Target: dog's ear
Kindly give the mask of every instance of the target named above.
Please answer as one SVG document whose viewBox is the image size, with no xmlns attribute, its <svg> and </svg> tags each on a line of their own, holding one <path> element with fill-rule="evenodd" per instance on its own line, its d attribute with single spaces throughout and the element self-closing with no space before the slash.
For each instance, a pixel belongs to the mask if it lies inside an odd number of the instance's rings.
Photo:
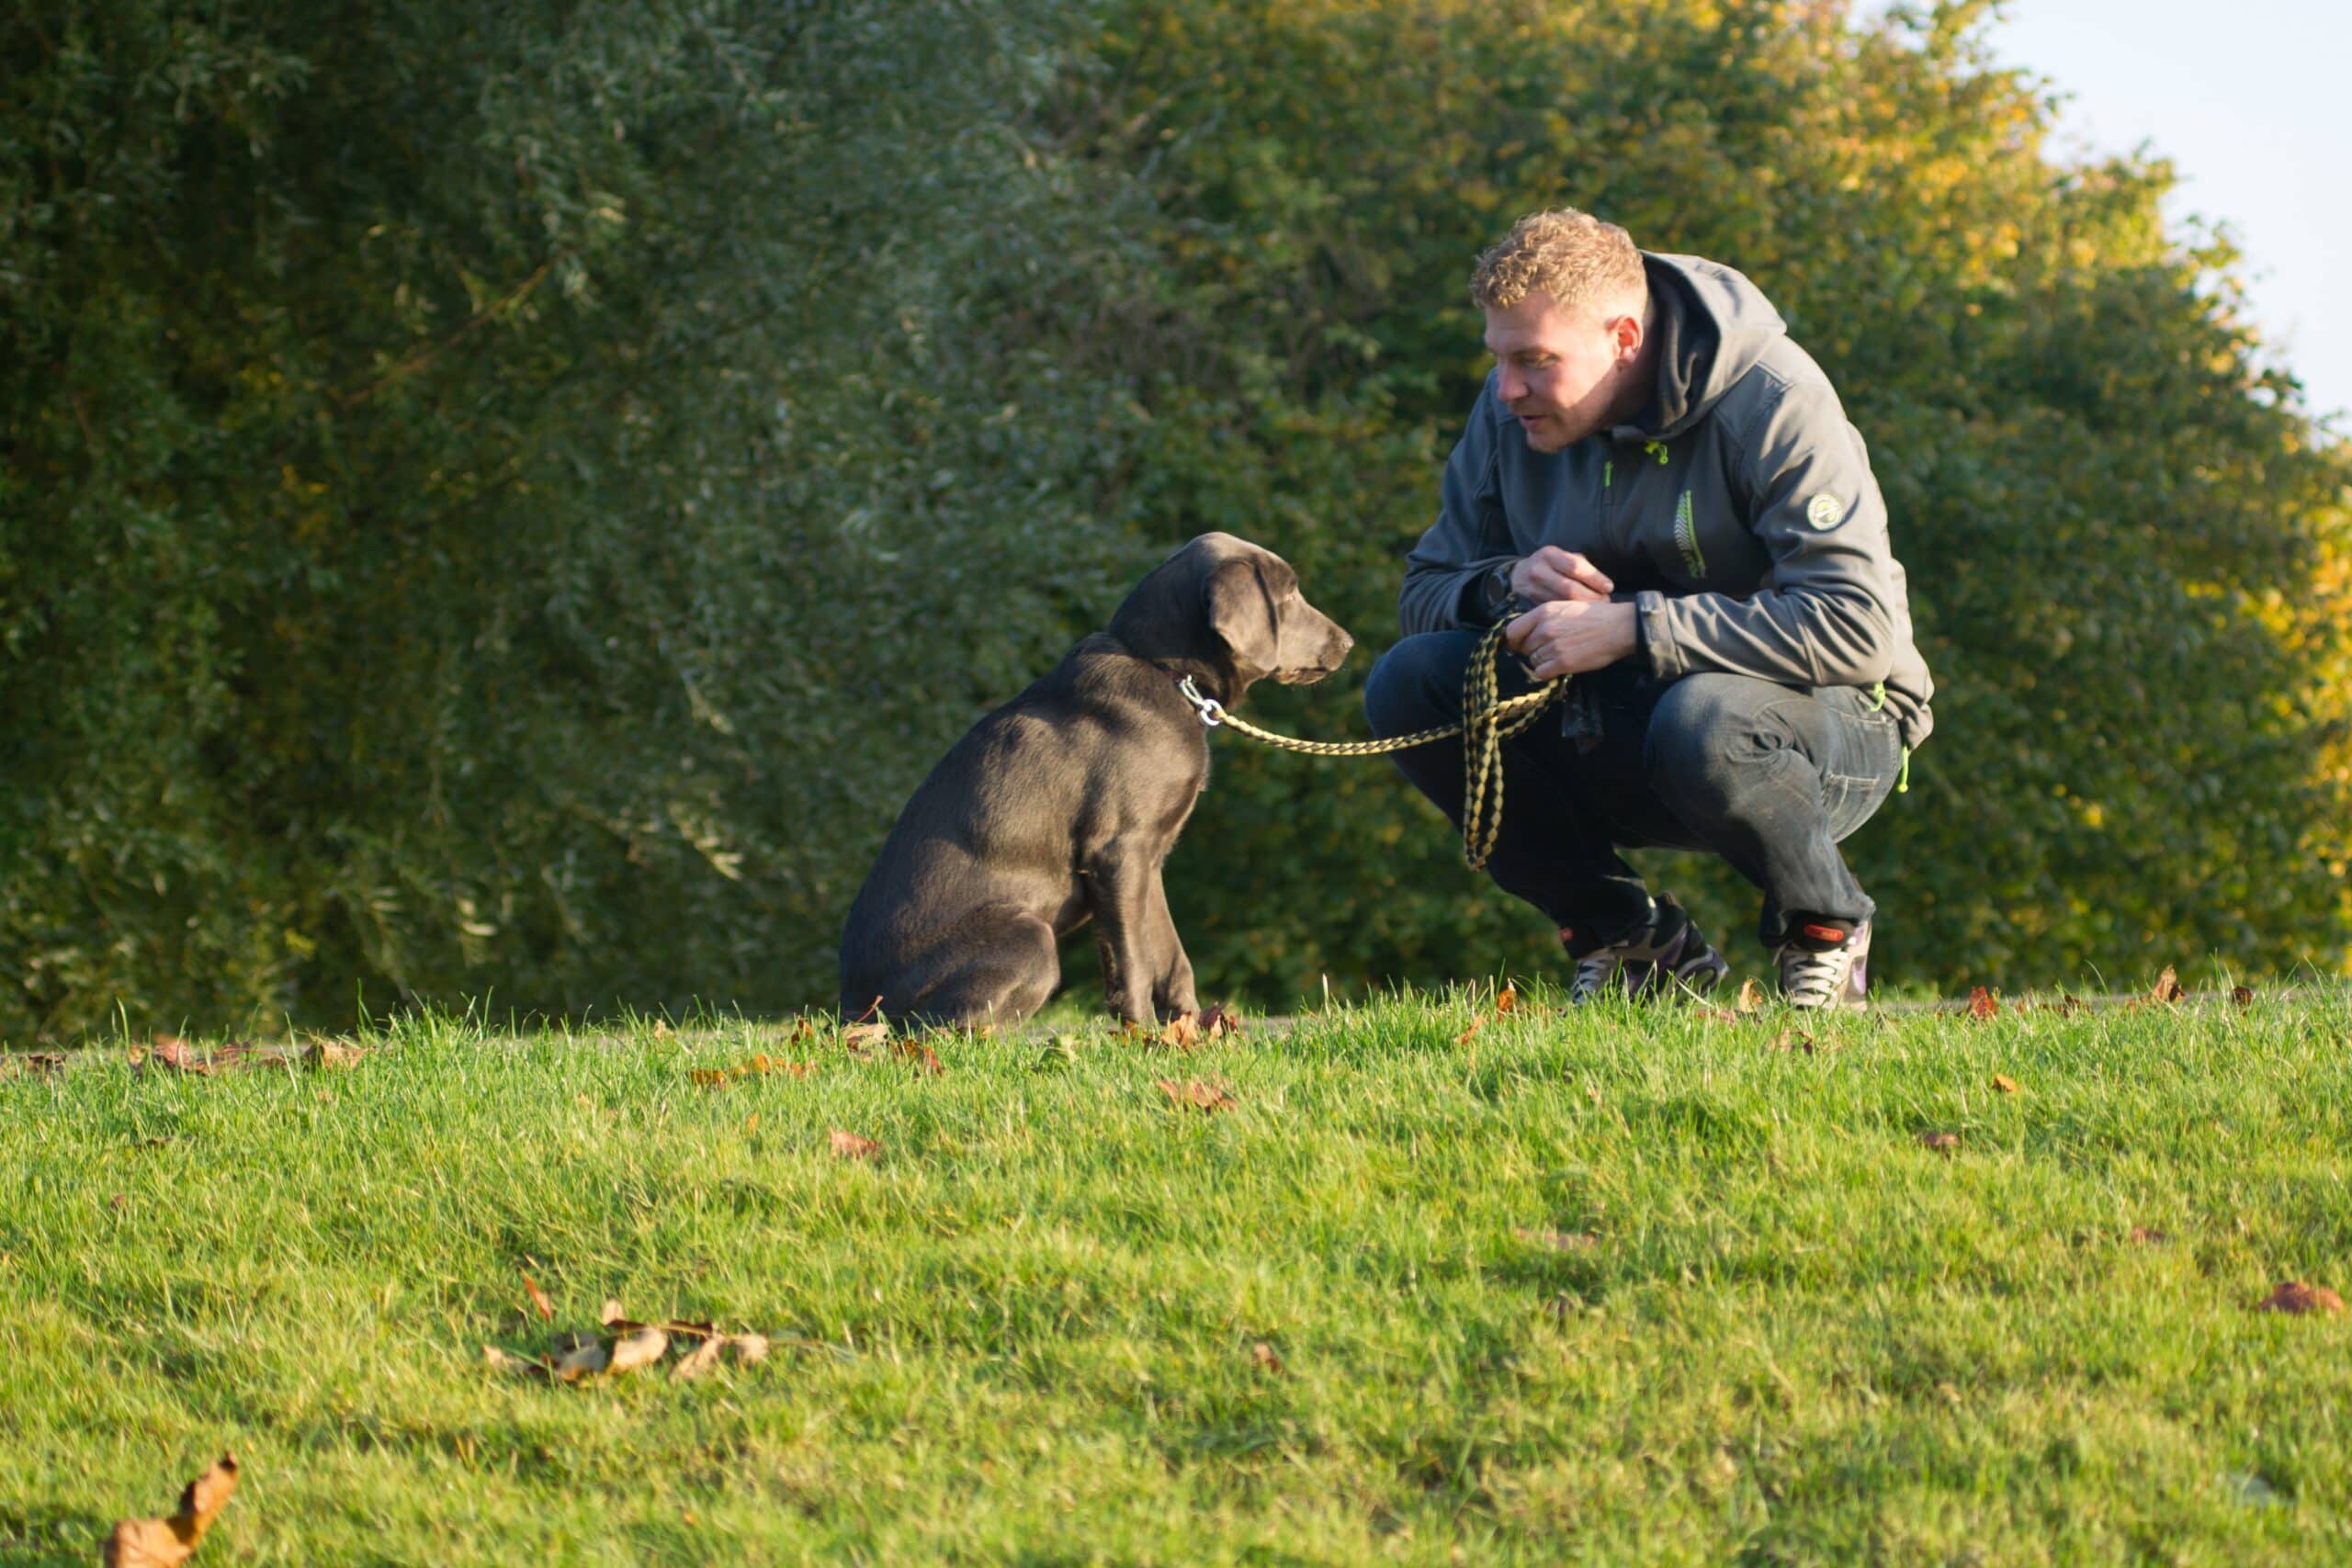
<svg viewBox="0 0 2352 1568">
<path fill-rule="evenodd" d="M 1223 561 L 1210 574 L 1205 595 L 1209 626 L 1230 652 L 1238 673 L 1254 680 L 1279 669 L 1278 592 L 1261 561 L 1246 558 Z"/>
</svg>

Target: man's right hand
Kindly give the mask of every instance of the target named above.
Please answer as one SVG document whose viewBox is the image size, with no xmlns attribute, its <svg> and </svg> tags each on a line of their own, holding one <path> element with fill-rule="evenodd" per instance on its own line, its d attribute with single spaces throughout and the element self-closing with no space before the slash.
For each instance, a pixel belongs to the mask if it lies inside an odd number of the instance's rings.
<svg viewBox="0 0 2352 1568">
<path fill-rule="evenodd" d="M 1560 601 L 1596 601 L 1609 598 L 1614 583 L 1583 555 L 1548 545 L 1519 561 L 1510 573 L 1512 593 L 1529 604 Z"/>
</svg>

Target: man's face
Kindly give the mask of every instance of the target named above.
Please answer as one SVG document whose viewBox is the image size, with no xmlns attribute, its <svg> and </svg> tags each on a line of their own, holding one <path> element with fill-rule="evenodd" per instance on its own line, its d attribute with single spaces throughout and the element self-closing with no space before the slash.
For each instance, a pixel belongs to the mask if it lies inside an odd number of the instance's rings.
<svg viewBox="0 0 2352 1568">
<path fill-rule="evenodd" d="M 1608 426 L 1623 387 L 1623 368 L 1630 360 L 1627 332 L 1638 347 L 1639 325 L 1624 318 L 1606 320 L 1602 311 L 1589 306 L 1560 307 L 1547 293 L 1534 291 L 1512 305 L 1487 309 L 1485 344 L 1498 363 L 1498 395 L 1520 422 L 1530 448 L 1555 453 Z"/>
</svg>

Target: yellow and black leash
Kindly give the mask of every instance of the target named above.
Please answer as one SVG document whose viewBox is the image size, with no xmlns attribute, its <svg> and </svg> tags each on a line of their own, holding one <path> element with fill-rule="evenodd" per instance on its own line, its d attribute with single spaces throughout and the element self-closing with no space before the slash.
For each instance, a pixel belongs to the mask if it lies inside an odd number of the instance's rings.
<svg viewBox="0 0 2352 1568">
<path fill-rule="evenodd" d="M 1357 757 L 1385 754 L 1457 736 L 1464 737 L 1464 849 L 1465 863 L 1474 870 L 1485 869 L 1498 836 L 1503 797 L 1500 744 L 1529 728 L 1544 709 L 1565 694 L 1569 677 L 1555 677 L 1524 694 L 1500 699 L 1498 675 L 1505 626 L 1498 623 L 1482 640 L 1464 676 L 1462 722 L 1381 740 L 1343 742 L 1308 741 L 1263 729 L 1228 712 L 1220 703 L 1200 692 L 1191 676 L 1181 680 L 1179 689 L 1207 727 L 1228 728 L 1272 746 L 1308 755 Z"/>
</svg>

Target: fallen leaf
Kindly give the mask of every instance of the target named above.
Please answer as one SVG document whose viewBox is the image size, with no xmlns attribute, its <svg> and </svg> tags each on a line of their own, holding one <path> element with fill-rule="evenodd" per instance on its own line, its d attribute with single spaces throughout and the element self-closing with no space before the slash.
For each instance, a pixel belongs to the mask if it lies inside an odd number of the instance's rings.
<svg viewBox="0 0 2352 1568">
<path fill-rule="evenodd" d="M 1926 1148 L 1941 1152 L 1949 1152 L 1959 1147 L 1961 1141 L 1959 1134 L 1946 1131 L 1928 1131 L 1918 1134 L 1918 1142 Z"/>
<path fill-rule="evenodd" d="M 2344 1300 L 2333 1290 L 2324 1286 L 2313 1286 L 2292 1280 L 2280 1283 L 2270 1295 L 2256 1304 L 2254 1310 L 2300 1314 L 2316 1313 L 2332 1314 L 2346 1311 Z"/>
<path fill-rule="evenodd" d="M 1956 1407 L 1962 1404 L 1962 1395 L 1956 1385 L 1948 1381 L 1938 1382 L 1936 1391 L 1939 1397 L 1948 1404 Z"/>
<path fill-rule="evenodd" d="M 653 1037 L 657 1039 L 669 1038 L 673 1032 L 665 1021 L 656 1020 L 651 1032 Z"/>
<path fill-rule="evenodd" d="M 1507 984 L 1497 994 L 1495 1000 L 1495 1012 L 1498 1017 L 1510 1015 L 1517 1010 L 1519 999 L 1514 985 Z"/>
<path fill-rule="evenodd" d="M 729 1080 L 730 1075 L 726 1069 L 690 1069 L 688 1076 L 690 1083 L 697 1087 L 713 1089 L 724 1087 Z"/>
<path fill-rule="evenodd" d="M 1199 1029 L 1204 1039 L 1214 1040 L 1221 1037 L 1239 1035 L 1243 1028 L 1242 1017 L 1238 1011 L 1223 1004 L 1213 1004 L 1200 1013 L 1198 1021 Z"/>
<path fill-rule="evenodd" d="M 1736 998 L 1734 1006 L 1736 1012 L 1742 1014 L 1751 1014 L 1759 1011 L 1764 1005 L 1765 998 L 1761 987 L 1756 977 L 1750 976 L 1743 980 Z"/>
<path fill-rule="evenodd" d="M 830 1140 L 831 1151 L 837 1157 L 868 1159 L 877 1158 L 882 1150 L 882 1144 L 842 1129 L 831 1130 Z"/>
<path fill-rule="evenodd" d="M 605 1348 L 602 1341 L 591 1339 L 586 1345 L 576 1345 L 557 1358 L 550 1373 L 558 1382 L 577 1382 L 582 1378 L 593 1377 L 612 1364 L 613 1353 Z"/>
<path fill-rule="evenodd" d="M 110 1200 L 110 1207 L 119 1213 L 127 1208 L 129 1201 L 128 1195 L 121 1193 L 115 1193 Z"/>
<path fill-rule="evenodd" d="M 724 1337 L 725 1350 L 742 1365 L 754 1365 L 764 1360 L 769 1351 L 769 1341 L 765 1336 L 754 1333 Z"/>
<path fill-rule="evenodd" d="M 671 1374 L 673 1382 L 690 1382 L 701 1377 L 718 1364 L 725 1340 L 715 1337 L 703 1339 L 673 1367 Z"/>
<path fill-rule="evenodd" d="M 1251 1358 L 1254 1364 L 1262 1371 L 1278 1374 L 1284 1371 L 1284 1363 L 1268 1341 L 1259 1340 L 1252 1343 Z"/>
<path fill-rule="evenodd" d="M 2177 979 L 2174 966 L 2168 964 L 2165 967 L 2149 994 L 2149 999 L 2165 1004 L 2176 1003 L 2185 998 L 2186 991 Z"/>
<path fill-rule="evenodd" d="M 797 1044 L 812 1039 L 816 1032 L 815 1023 L 805 1017 L 799 1017 L 795 1020 L 788 1035 L 788 1043 Z"/>
<path fill-rule="evenodd" d="M 760 1114 L 755 1111 L 747 1117 L 743 1130 L 747 1136 L 755 1132 L 760 1121 Z"/>
<path fill-rule="evenodd" d="M 1724 1023 L 1737 1023 L 1743 1015 L 1728 1008 L 1702 1008 L 1696 1010 L 1696 1016 L 1706 1021 Z"/>
<path fill-rule="evenodd" d="M 1814 1054 L 1816 1043 L 1812 1035 L 1792 1029 L 1784 1029 L 1775 1038 L 1771 1048 L 1783 1051 L 1801 1051 L 1805 1054 Z"/>
<path fill-rule="evenodd" d="M 209 1064 L 198 1057 L 185 1042 L 174 1036 L 156 1036 L 149 1059 L 182 1073 L 196 1076 L 209 1076 L 212 1070 Z"/>
<path fill-rule="evenodd" d="M 2231 999 L 2235 1006 L 2242 1008 L 2249 1007 L 2255 998 L 2255 992 L 2251 987 L 2243 984 L 2233 986 L 2231 994 Z"/>
<path fill-rule="evenodd" d="M 1482 1015 L 1472 1019 L 1468 1026 L 1456 1036 L 1454 1041 L 1455 1044 L 1467 1044 L 1483 1030 L 1487 1022 L 1486 1017 Z"/>
<path fill-rule="evenodd" d="M 539 1359 L 515 1356 L 499 1348 L 485 1344 L 483 1349 L 485 1362 L 492 1370 L 505 1374 L 544 1381 L 550 1376 L 550 1369 L 548 1363 Z"/>
<path fill-rule="evenodd" d="M 522 1279 L 530 1301 L 543 1320 L 551 1320 L 555 1314 L 552 1302 L 529 1275 L 524 1274 Z"/>
<path fill-rule="evenodd" d="M 239 1467 L 232 1456 L 225 1453 L 184 1489 L 175 1513 L 168 1518 L 119 1521 L 102 1548 L 102 1562 L 107 1568 L 171 1568 L 187 1560 L 228 1503 L 238 1481 Z"/>
<path fill-rule="evenodd" d="M 1194 1108 L 1207 1112 L 1231 1109 L 1235 1103 L 1229 1092 L 1221 1086 L 1199 1081 L 1187 1081 L 1181 1084 L 1173 1080 L 1156 1080 L 1158 1087 L 1177 1108 Z"/>
<path fill-rule="evenodd" d="M 1196 1014 L 1184 1012 L 1176 1015 L 1166 1023 L 1158 1037 L 1159 1043 L 1179 1049 L 1189 1049 L 1199 1043 L 1199 1031 Z"/>
<path fill-rule="evenodd" d="M 628 1321 L 622 1302 L 617 1298 L 606 1298 L 602 1304 L 599 1315 L 599 1325 L 609 1329 L 616 1325 Z"/>
<path fill-rule="evenodd" d="M 2168 1234 L 2161 1230 L 2142 1226 L 2135 1226 L 2128 1233 L 2127 1241 L 2136 1245 L 2158 1245 L 2169 1240 Z"/>
<path fill-rule="evenodd" d="M 27 1053 L 14 1059 L 20 1073 L 28 1076 L 54 1077 L 63 1075 L 67 1060 L 62 1053 Z"/>
<path fill-rule="evenodd" d="M 621 1339 L 610 1350 L 608 1371 L 615 1375 L 658 1362 L 668 1349 L 669 1337 L 661 1328 L 648 1326 Z"/>
<path fill-rule="evenodd" d="M 2019 1092 L 2019 1089 L 2015 1080 L 2004 1075 L 1995 1074 L 1990 1080 L 1991 1087 L 1999 1093 L 2012 1095 Z"/>
<path fill-rule="evenodd" d="M 864 1055 L 874 1045 L 888 1039 L 889 1030 L 886 1022 L 876 1021 L 852 1024 L 845 1027 L 842 1032 L 844 1046 L 852 1055 Z"/>
<path fill-rule="evenodd" d="M 1991 991 L 1983 986 L 1973 987 L 1966 1010 L 1966 1016 L 1973 1021 L 1983 1021 L 1996 1017 L 1999 1010 L 1997 1001 Z"/>
<path fill-rule="evenodd" d="M 300 1053 L 302 1066 L 314 1070 L 346 1070 L 356 1066 L 366 1053 L 363 1049 L 332 1040 L 314 1040 Z"/>
<path fill-rule="evenodd" d="M 940 1075 L 945 1071 L 940 1057 L 932 1046 L 921 1041 L 902 1038 L 894 1044 L 894 1055 L 918 1062 L 924 1072 Z"/>
<path fill-rule="evenodd" d="M 1588 1250 L 1599 1245 L 1600 1237 L 1591 1232 L 1569 1233 L 1555 1230 L 1520 1227 L 1513 1232 L 1521 1240 L 1555 1251 L 1569 1252 Z"/>
</svg>

